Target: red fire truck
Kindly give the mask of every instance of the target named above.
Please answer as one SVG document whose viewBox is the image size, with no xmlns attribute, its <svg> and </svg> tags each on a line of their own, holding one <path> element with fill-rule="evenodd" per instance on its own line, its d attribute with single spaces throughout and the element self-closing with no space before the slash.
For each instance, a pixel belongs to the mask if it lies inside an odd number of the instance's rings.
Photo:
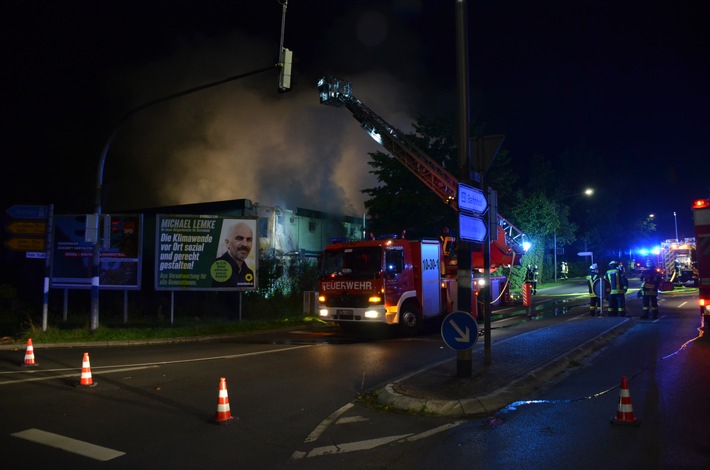
<svg viewBox="0 0 710 470">
<path fill-rule="evenodd" d="M 696 250 L 699 297 L 699 303 L 701 318 L 701 327 L 705 329 L 706 325 L 710 325 L 710 199 L 700 199 L 693 202 L 693 214 L 696 245 Z"/>
<path fill-rule="evenodd" d="M 456 242 L 453 237 L 431 240 L 409 240 L 396 236 L 385 236 L 379 239 L 353 241 L 337 240 L 328 246 L 322 254 L 318 301 L 320 318 L 337 323 L 343 327 L 366 323 L 396 325 L 408 334 L 421 328 L 424 319 L 448 314 L 456 310 L 458 290 L 457 263 L 451 245 Z M 323 77 L 318 84 L 321 104 L 338 107 L 345 105 L 366 131 L 394 157 L 433 191 L 451 208 L 458 210 L 457 201 L 458 181 L 446 169 L 402 137 L 403 133 L 390 125 L 351 94 L 352 83 L 331 77 Z M 498 214 L 497 233 L 489 237 L 491 273 L 499 266 L 519 264 L 523 254 L 523 233 Z M 506 296 L 505 278 L 491 278 L 491 292 L 493 300 Z M 472 251 L 472 268 L 479 271 L 484 268 L 483 248 Z M 473 278 L 471 280 L 472 304 L 475 310 L 477 293 L 480 289 L 482 279 Z"/>
</svg>

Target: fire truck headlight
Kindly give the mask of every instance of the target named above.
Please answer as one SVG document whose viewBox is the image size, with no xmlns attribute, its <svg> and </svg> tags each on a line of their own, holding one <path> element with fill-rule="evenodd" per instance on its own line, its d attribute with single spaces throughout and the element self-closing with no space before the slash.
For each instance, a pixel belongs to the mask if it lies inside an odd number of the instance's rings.
<svg viewBox="0 0 710 470">
<path fill-rule="evenodd" d="M 319 311 L 319 315 L 322 317 L 327 317 L 328 315 L 328 310 L 326 309 L 320 309 Z"/>
<path fill-rule="evenodd" d="M 365 318 L 374 319 L 379 317 L 380 315 L 381 314 L 377 311 L 373 310 L 368 310 L 364 312 L 364 314 Z"/>
<path fill-rule="evenodd" d="M 318 301 L 321 303 L 325 303 L 326 299 L 325 295 L 319 295 L 318 297 Z"/>
<path fill-rule="evenodd" d="M 368 302 L 371 304 L 378 304 L 382 302 L 382 298 L 379 296 L 375 295 L 369 297 Z"/>
</svg>

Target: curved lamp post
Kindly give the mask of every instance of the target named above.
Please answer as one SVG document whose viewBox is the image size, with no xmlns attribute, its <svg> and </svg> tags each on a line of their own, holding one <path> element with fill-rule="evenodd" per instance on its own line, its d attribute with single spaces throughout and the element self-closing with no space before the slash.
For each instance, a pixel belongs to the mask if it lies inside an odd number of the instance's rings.
<svg viewBox="0 0 710 470">
<path fill-rule="evenodd" d="M 557 249 L 557 243 L 556 234 L 557 230 L 556 227 L 553 234 L 554 256 L 554 281 L 557 282 L 558 276 Z M 561 201 L 568 198 L 580 195 L 584 195 L 590 198 L 594 194 L 595 190 L 592 188 L 586 188 L 584 191 L 564 196 L 558 199 Z"/>
<path fill-rule="evenodd" d="M 170 95 L 150 101 L 124 114 L 112 130 L 102 150 L 99 161 L 97 173 L 97 182 L 95 198 L 95 219 L 96 227 L 91 227 L 96 230 L 97 236 L 93 246 L 92 263 L 90 328 L 92 332 L 99 327 L 99 300 L 100 278 L 100 250 L 101 238 L 98 231 L 100 226 L 99 220 L 102 214 L 103 196 L 103 175 L 106 158 L 112 143 L 118 132 L 127 119 L 140 112 L 150 107 L 179 97 L 257 74 L 283 67 L 282 62 L 264 68 L 229 77 L 218 81 L 195 87 Z"/>
</svg>

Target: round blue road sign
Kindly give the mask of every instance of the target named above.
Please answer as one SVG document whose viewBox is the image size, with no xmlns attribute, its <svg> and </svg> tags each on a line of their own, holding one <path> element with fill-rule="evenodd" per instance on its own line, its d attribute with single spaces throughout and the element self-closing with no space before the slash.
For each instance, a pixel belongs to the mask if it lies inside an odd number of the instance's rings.
<svg viewBox="0 0 710 470">
<path fill-rule="evenodd" d="M 461 311 L 455 311 L 446 316 L 442 323 L 441 330 L 441 335 L 444 342 L 452 349 L 459 351 L 463 351 L 472 348 L 478 340 L 478 327 L 475 318 L 469 313 Z"/>
</svg>

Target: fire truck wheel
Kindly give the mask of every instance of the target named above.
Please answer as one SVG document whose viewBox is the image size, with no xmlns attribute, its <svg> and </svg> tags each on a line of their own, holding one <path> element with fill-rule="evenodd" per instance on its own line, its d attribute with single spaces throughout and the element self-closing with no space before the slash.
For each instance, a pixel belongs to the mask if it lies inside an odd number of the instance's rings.
<svg viewBox="0 0 710 470">
<path fill-rule="evenodd" d="M 405 335 L 410 336 L 414 335 L 421 330 L 423 325 L 421 317 L 417 308 L 411 304 L 405 304 L 402 309 L 399 320 L 399 330 Z"/>
</svg>

